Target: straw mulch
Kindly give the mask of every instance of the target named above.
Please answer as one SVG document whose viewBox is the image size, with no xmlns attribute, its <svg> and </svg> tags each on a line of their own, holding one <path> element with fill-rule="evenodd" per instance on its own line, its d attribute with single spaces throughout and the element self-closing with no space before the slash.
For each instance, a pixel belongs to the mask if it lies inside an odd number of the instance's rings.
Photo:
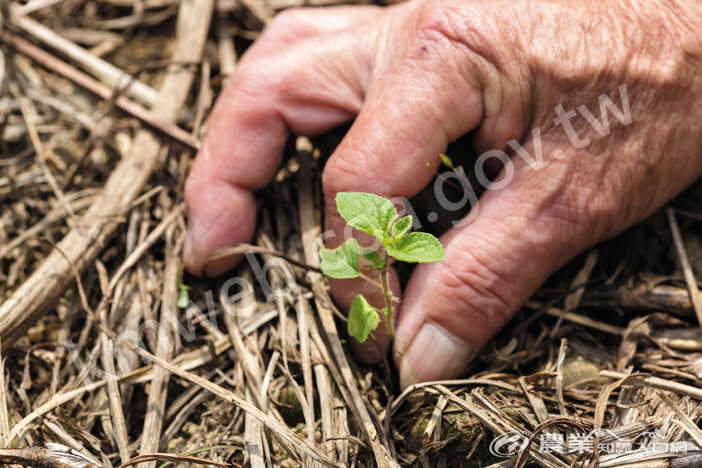
<svg viewBox="0 0 702 468">
<path fill-rule="evenodd" d="M 341 135 L 292 140 L 276 181 L 258 194 L 260 223 L 253 245 L 235 247 L 248 257 L 232 275 L 204 281 L 183 274 L 178 263 L 186 226 L 182 187 L 212 103 L 243 50 L 279 10 L 298 5 L 296 0 L 33 0 L 29 3 L 2 1 L 0 36 L 0 328 L 3 371 L 0 375 L 0 461 L 9 465 L 56 467 L 206 465 L 217 466 L 472 466 L 565 468 L 572 465 L 692 468 L 702 466 L 702 336 L 694 310 L 701 302 L 693 272 L 702 273 L 700 183 L 642 224 L 574 260 L 547 283 L 473 364 L 466 380 L 425 384 L 400 392 L 392 363 L 370 368 L 357 364 L 347 349 L 344 320 L 329 297 L 327 283 L 318 273 L 314 240 L 321 231 L 320 170 Z M 612 450 L 621 443 L 632 443 L 626 452 Z"/>
</svg>

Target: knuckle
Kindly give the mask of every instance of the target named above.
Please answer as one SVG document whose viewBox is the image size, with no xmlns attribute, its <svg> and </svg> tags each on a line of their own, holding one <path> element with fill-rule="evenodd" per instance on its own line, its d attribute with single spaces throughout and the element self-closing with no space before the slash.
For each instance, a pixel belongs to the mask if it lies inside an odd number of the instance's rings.
<svg viewBox="0 0 702 468">
<path fill-rule="evenodd" d="M 437 70 L 458 89 L 474 91 L 475 89 L 498 88 L 517 83 L 525 72 L 515 59 L 515 48 L 504 34 L 498 34 L 500 20 L 494 13 L 494 9 L 485 11 L 471 2 L 448 0 L 436 5 L 428 4 L 420 13 L 404 50 L 404 62 L 411 68 L 436 74 Z"/>
<path fill-rule="evenodd" d="M 491 22 L 481 16 L 480 11 L 474 5 L 458 1 L 460 2 L 443 2 L 439 5 L 426 5 L 420 13 L 414 33 L 415 51 L 425 53 L 433 45 L 449 46 L 472 50 L 485 42 L 482 37 L 489 34 L 487 30 Z"/>
<path fill-rule="evenodd" d="M 460 7 L 450 4 L 444 3 L 436 7 L 425 7 L 417 23 L 415 34 L 418 39 L 433 42 L 440 42 L 461 40 L 463 27 L 459 28 L 456 19 L 463 16 Z"/>
<path fill-rule="evenodd" d="M 434 67 L 437 60 L 444 64 L 447 60 L 469 77 L 477 76 L 484 87 L 488 81 L 493 81 L 497 75 L 501 76 L 514 75 L 514 79 L 526 72 L 518 64 L 516 53 L 518 45 L 505 31 L 511 30 L 514 25 L 506 24 L 504 18 L 510 18 L 509 13 L 496 14 L 496 8 L 482 5 L 477 2 L 466 2 L 459 0 L 448 0 L 436 5 L 430 3 L 425 6 L 415 24 L 414 32 L 410 41 L 409 58 L 416 62 L 428 61 Z M 519 16 L 519 11 L 512 11 L 513 16 Z"/>
</svg>

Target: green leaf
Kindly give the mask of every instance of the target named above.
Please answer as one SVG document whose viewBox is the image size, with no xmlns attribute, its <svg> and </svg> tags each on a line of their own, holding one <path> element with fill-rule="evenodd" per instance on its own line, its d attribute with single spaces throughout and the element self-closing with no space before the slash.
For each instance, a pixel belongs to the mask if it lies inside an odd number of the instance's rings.
<svg viewBox="0 0 702 468">
<path fill-rule="evenodd" d="M 367 260 L 372 263 L 377 263 L 381 261 L 381 258 L 379 254 L 376 250 L 370 249 L 365 249 L 363 253 L 363 257 Z"/>
<path fill-rule="evenodd" d="M 358 192 L 342 192 L 337 194 L 336 198 L 337 210 L 347 223 L 358 230 L 374 236 L 380 240 L 387 239 L 393 222 L 398 217 L 398 213 L 391 201 L 385 198 L 373 194 Z"/>
<path fill-rule="evenodd" d="M 177 307 L 183 309 L 187 308 L 187 307 L 190 302 L 189 293 L 190 287 L 182 283 L 182 275 L 181 266 L 179 263 L 177 267 L 176 278 L 176 282 L 178 290 Z"/>
<path fill-rule="evenodd" d="M 347 326 L 349 335 L 353 336 L 361 343 L 367 339 L 370 332 L 378 327 L 379 321 L 379 316 L 375 308 L 372 307 L 362 295 L 357 295 L 352 304 L 349 314 Z"/>
<path fill-rule="evenodd" d="M 189 287 L 178 282 L 178 288 L 179 290 L 177 302 L 177 307 L 183 309 L 187 308 L 188 304 L 190 303 L 189 292 Z"/>
<path fill-rule="evenodd" d="M 412 227 L 413 219 L 411 215 L 406 216 L 396 221 L 392 228 L 392 237 L 395 239 L 399 238 L 405 235 L 410 228 Z"/>
<path fill-rule="evenodd" d="M 412 232 L 401 238 L 386 248 L 389 255 L 401 261 L 407 262 L 426 263 L 440 261 L 444 259 L 445 253 L 441 244 L 438 239 L 429 233 L 419 232 Z"/>
<path fill-rule="evenodd" d="M 371 263 L 371 267 L 377 269 L 381 269 L 385 263 L 385 259 L 381 258 L 379 253 L 377 251 L 370 249 L 366 249 L 363 254 L 363 257 Z"/>
<path fill-rule="evenodd" d="M 342 279 L 355 278 L 359 276 L 359 257 L 360 248 L 357 240 L 352 238 L 336 249 L 321 249 L 319 252 L 321 261 L 320 266 L 323 274 L 331 278 Z"/>
</svg>

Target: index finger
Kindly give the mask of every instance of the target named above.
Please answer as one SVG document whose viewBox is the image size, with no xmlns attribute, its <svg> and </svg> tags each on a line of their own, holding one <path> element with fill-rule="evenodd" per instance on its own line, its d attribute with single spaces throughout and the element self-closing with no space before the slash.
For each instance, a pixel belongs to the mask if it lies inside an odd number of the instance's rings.
<svg viewBox="0 0 702 468">
<path fill-rule="evenodd" d="M 186 182 L 185 197 L 188 209 L 189 225 L 183 256 L 185 267 L 194 274 L 199 274 L 205 258 L 219 248 L 251 240 L 255 226 L 255 203 L 252 192 L 266 185 L 277 170 L 289 131 L 310 135 L 320 133 L 351 119 L 360 109 L 363 97 L 362 76 L 366 68 L 359 58 L 358 49 L 351 50 L 349 44 L 360 45 L 347 31 L 325 36 L 324 43 L 313 37 L 298 42 L 275 54 L 269 54 L 263 59 L 253 59 L 243 62 L 231 79 L 211 114 L 207 135 Z M 207 275 L 221 274 L 235 264 L 236 259 L 222 259 L 207 266 Z"/>
</svg>

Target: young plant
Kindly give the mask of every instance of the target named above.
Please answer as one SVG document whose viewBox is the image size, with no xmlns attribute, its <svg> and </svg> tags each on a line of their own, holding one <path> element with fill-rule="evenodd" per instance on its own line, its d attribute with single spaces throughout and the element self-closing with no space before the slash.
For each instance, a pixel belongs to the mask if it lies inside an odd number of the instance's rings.
<svg viewBox="0 0 702 468">
<path fill-rule="evenodd" d="M 442 246 L 437 238 L 428 233 L 409 231 L 413 223 L 412 216 L 399 217 L 398 212 L 390 200 L 373 194 L 357 192 L 338 193 L 336 197 L 337 210 L 347 224 L 360 231 L 375 237 L 381 244 L 381 250 L 365 249 L 362 253 L 357 239 L 350 239 L 336 249 L 320 249 L 321 271 L 330 278 L 339 279 L 361 278 L 379 288 L 382 292 L 385 299 L 385 306 L 381 311 L 370 305 L 362 295 L 357 295 L 352 304 L 348 318 L 348 333 L 360 342 L 365 341 L 372 330 L 376 329 L 379 323 L 379 314 L 384 313 L 387 320 L 387 328 L 390 336 L 394 338 L 394 329 L 392 321 L 394 305 L 399 300 L 393 297 L 389 287 L 389 268 L 393 260 L 415 263 L 427 263 L 444 260 L 445 254 Z M 380 283 L 363 273 L 358 261 L 361 254 L 370 264 L 364 268 L 380 271 Z"/>
<path fill-rule="evenodd" d="M 190 297 L 189 292 L 191 288 L 183 283 L 182 280 L 183 275 L 179 264 L 177 271 L 177 286 L 178 290 L 177 307 L 181 309 L 187 308 L 190 302 Z"/>
</svg>

